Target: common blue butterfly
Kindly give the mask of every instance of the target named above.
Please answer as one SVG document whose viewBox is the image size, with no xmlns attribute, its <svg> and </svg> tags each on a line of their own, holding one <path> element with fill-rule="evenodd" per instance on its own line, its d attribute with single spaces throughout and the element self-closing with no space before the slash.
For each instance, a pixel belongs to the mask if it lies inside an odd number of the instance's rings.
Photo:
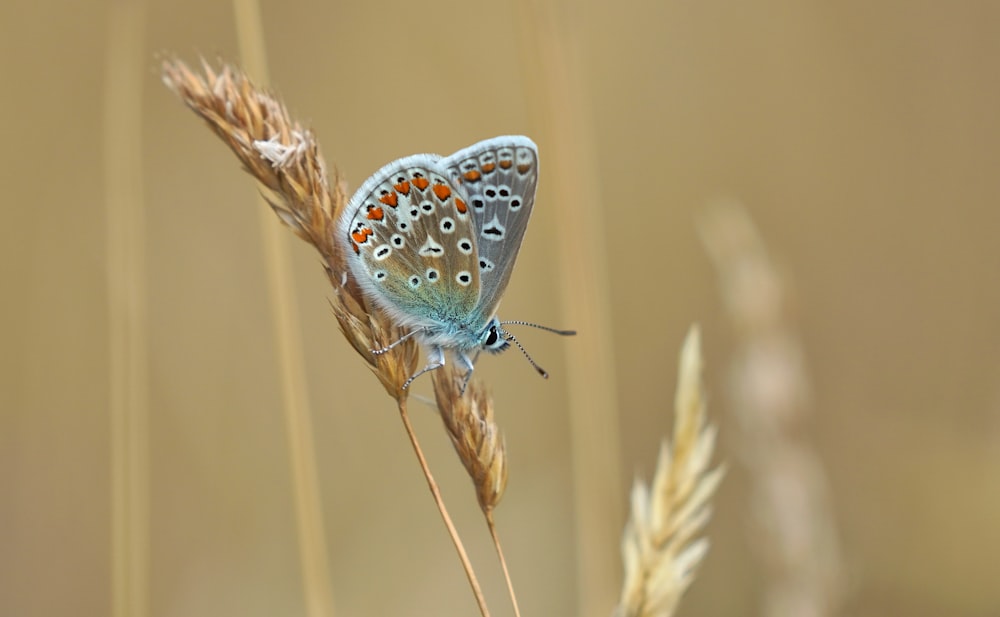
<svg viewBox="0 0 1000 617">
<path fill-rule="evenodd" d="M 541 375 L 548 377 L 503 325 L 528 325 L 564 335 L 575 334 L 518 321 L 499 321 L 496 311 L 511 274 L 533 206 L 538 178 L 538 151 L 532 140 L 523 136 L 502 136 L 482 141 L 443 158 L 433 154 L 419 154 L 393 161 L 378 171 L 357 190 L 338 220 L 337 235 L 348 244 L 347 254 L 350 271 L 367 297 L 399 325 L 411 331 L 388 347 L 372 353 L 383 353 L 402 341 L 415 335 L 428 351 L 428 365 L 407 380 L 404 390 L 417 376 L 445 365 L 445 352 L 451 352 L 470 378 L 478 352 L 500 353 L 514 342 Z"/>
</svg>

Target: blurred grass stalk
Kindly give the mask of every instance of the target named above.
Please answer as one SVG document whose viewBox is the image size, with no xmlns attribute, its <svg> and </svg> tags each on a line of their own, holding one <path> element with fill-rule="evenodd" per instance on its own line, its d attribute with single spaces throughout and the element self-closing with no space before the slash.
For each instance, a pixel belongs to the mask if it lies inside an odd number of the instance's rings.
<svg viewBox="0 0 1000 617">
<path fill-rule="evenodd" d="M 293 283 L 288 245 L 283 233 L 274 223 L 268 203 L 261 195 L 257 209 L 264 250 L 270 306 L 274 316 L 273 322 L 281 379 L 281 385 L 289 446 L 290 464 L 307 617 L 333 617 L 334 611 L 326 539 L 320 494 L 304 356 L 301 326 L 298 321 L 297 292 Z M 256 0 L 234 0 L 233 4 L 239 50 L 247 71 L 258 83 L 267 84 L 269 80 L 260 5 Z"/>
<path fill-rule="evenodd" d="M 740 455 L 750 474 L 755 530 L 753 545 L 767 574 L 762 613 L 765 617 L 821 617 L 839 614 L 842 579 L 839 544 L 823 466 L 814 448 L 804 437 L 803 422 L 809 407 L 809 391 L 801 342 L 789 323 L 786 283 L 766 253 L 765 246 L 746 210 L 738 203 L 722 202 L 713 204 L 699 221 L 699 233 L 718 271 L 721 292 L 736 332 L 738 348 L 731 369 L 729 389 L 730 409 L 742 428 Z"/>
<path fill-rule="evenodd" d="M 576 547 L 578 610 L 581 617 L 603 617 L 615 602 L 620 588 L 616 530 L 622 529 L 624 518 L 618 408 L 609 279 L 597 155 L 593 132 L 585 67 L 572 21 L 576 7 L 539 0 L 520 0 L 518 21 L 524 28 L 521 62 L 526 74 L 528 99 L 540 101 L 534 124 L 545 149 L 547 194 L 554 198 L 554 210 L 558 219 L 557 252 L 563 322 L 581 333 L 567 357 L 567 387 L 571 437 Z"/>
<path fill-rule="evenodd" d="M 105 61 L 103 148 L 107 235 L 106 240 L 109 350 L 109 411 L 111 428 L 111 615 L 115 617 L 140 617 L 149 614 L 149 461 L 145 260 L 146 241 L 142 175 L 142 83 L 146 75 L 144 58 L 145 12 L 142 2 L 117 0 L 109 5 L 108 42 Z"/>
</svg>

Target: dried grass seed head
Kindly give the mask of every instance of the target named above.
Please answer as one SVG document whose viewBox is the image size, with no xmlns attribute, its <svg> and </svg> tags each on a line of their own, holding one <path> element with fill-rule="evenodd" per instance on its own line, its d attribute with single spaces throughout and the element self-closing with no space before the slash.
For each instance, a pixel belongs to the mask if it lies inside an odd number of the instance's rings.
<svg viewBox="0 0 1000 617">
<path fill-rule="evenodd" d="M 479 503 L 484 513 L 489 514 L 498 504 L 504 493 L 508 476 L 506 451 L 503 436 L 493 417 L 493 400 L 478 380 L 472 380 L 462 394 L 465 373 L 452 366 L 447 366 L 433 372 L 432 377 L 436 400 L 442 419 L 453 445 L 475 486 Z"/>
<path fill-rule="evenodd" d="M 400 401 L 407 395 L 401 386 L 415 370 L 418 353 L 416 341 L 407 341 L 376 358 L 372 352 L 402 338 L 405 333 L 393 325 L 382 312 L 369 304 L 348 272 L 343 251 L 333 233 L 337 216 L 347 203 L 346 190 L 335 170 L 334 182 L 329 180 L 320 147 L 312 132 L 290 118 L 286 108 L 275 95 L 254 85 L 244 72 L 225 63 L 218 72 L 203 60 L 201 74 L 196 73 L 180 60 L 169 58 L 162 63 L 163 82 L 225 142 L 260 184 L 265 197 L 281 221 L 299 237 L 313 245 L 322 255 L 335 293 L 331 301 L 340 328 L 354 349 L 363 357 L 392 397 Z"/>
</svg>

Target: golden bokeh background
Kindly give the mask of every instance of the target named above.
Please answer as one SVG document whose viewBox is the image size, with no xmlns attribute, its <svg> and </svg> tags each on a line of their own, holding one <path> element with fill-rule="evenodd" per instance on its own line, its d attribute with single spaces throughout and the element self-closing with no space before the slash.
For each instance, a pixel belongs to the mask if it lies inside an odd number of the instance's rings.
<svg viewBox="0 0 1000 617">
<path fill-rule="evenodd" d="M 784 325 L 801 349 L 809 394 L 790 436 L 816 459 L 830 503 L 820 524 L 835 534 L 839 588 L 815 615 L 983 616 L 1000 614 L 1000 284 L 1000 4 L 989 2 L 619 2 L 563 2 L 535 12 L 528 3 L 264 2 L 262 24 L 271 81 L 294 115 L 315 129 L 326 155 L 354 188 L 386 161 L 418 151 L 447 153 L 497 133 L 525 133 L 539 142 L 543 172 L 537 207 L 501 314 L 561 327 L 569 303 L 556 281 L 602 274 L 561 269 L 556 246 L 575 207 L 551 189 L 552 110 L 585 120 L 576 137 L 590 146 L 596 167 L 580 168 L 580 185 L 599 192 L 604 246 L 593 245 L 605 266 L 612 362 L 620 436 L 607 446 L 621 451 L 620 500 L 608 508 L 624 514 L 632 476 L 648 476 L 670 419 L 678 349 L 691 323 L 702 325 L 711 416 L 721 426 L 718 458 L 729 466 L 707 532 L 713 546 L 678 614 L 763 615 L 772 590 L 766 538 L 747 457 L 749 433 L 734 413 L 731 370 L 744 343 L 720 290 L 720 277 L 699 234 L 699 223 L 719 198 L 742 202 L 785 284 Z M 4 201 L 0 240 L 3 288 L 0 387 L 0 616 L 109 615 L 112 609 L 111 335 L 107 202 L 114 181 L 134 182 L 142 197 L 142 262 L 148 395 L 149 615 L 305 615 L 286 434 L 255 189 L 234 158 L 160 82 L 158 53 L 240 59 L 232 4 L 223 2 L 114 3 L 5 1 L 0 9 Z M 289 234 L 335 615 L 472 615 L 477 611 L 390 401 L 342 338 L 328 307 L 329 284 L 312 249 Z M 539 380 L 516 352 L 482 361 L 476 374 L 491 384 L 511 459 L 511 482 L 497 516 L 524 615 L 608 614 L 612 607 L 579 607 L 570 413 L 566 359 L 583 343 L 528 330 L 519 337 L 553 377 Z M 471 489 L 431 408 L 413 405 L 418 430 L 496 614 L 508 614 L 502 583 Z M 107 111 L 116 17 L 133 15 L 141 101 L 140 178 L 116 179 L 105 166 L 105 142 L 118 119 Z M 545 96 L 533 50 L 547 37 L 572 41 L 581 90 Z M 829 558 L 803 551 L 802 563 Z"/>
</svg>

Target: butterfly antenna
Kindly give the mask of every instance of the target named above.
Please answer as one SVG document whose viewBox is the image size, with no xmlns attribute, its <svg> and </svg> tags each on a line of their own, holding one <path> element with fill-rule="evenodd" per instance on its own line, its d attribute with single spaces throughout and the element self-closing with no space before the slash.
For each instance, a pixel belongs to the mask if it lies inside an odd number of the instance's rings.
<svg viewBox="0 0 1000 617">
<path fill-rule="evenodd" d="M 514 343 L 521 351 L 532 366 L 543 378 L 547 379 L 550 375 L 546 371 L 535 362 L 525 349 L 513 335 L 508 332 L 504 331 L 504 338 L 509 341 Z"/>
<path fill-rule="evenodd" d="M 520 325 L 527 326 L 564 336 L 569 336 L 578 334 L 575 330 L 562 330 L 524 321 L 510 320 L 512 321 L 501 321 L 500 325 Z"/>
</svg>

